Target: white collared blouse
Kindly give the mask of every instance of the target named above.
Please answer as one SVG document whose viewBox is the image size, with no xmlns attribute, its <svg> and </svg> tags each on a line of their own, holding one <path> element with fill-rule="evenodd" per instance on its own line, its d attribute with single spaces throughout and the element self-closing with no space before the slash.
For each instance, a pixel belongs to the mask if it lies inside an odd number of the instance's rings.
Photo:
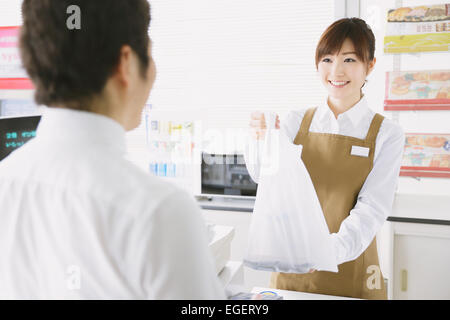
<svg viewBox="0 0 450 320">
<path fill-rule="evenodd" d="M 354 260 L 362 254 L 372 241 L 391 212 L 395 193 L 398 181 L 405 140 L 405 136 L 401 127 L 390 119 L 385 118 L 382 123 L 376 141 L 373 167 L 359 193 L 355 207 L 349 212 L 349 216 L 343 221 L 338 232 L 331 234 L 336 250 L 338 264 Z M 326 101 L 319 105 L 313 117 L 310 128 L 310 132 L 337 134 L 361 139 L 365 138 L 375 113 L 369 108 L 365 96 L 358 103 L 344 113 L 338 115 L 337 120 Z M 250 138 L 245 151 L 245 157 L 247 161 L 247 168 L 254 181 L 258 182 L 260 160 L 263 141 Z M 289 138 L 293 141 L 298 133 L 304 115 L 307 109 L 303 109 L 289 112 L 285 118 L 281 119 L 280 123 L 288 134 Z"/>
</svg>

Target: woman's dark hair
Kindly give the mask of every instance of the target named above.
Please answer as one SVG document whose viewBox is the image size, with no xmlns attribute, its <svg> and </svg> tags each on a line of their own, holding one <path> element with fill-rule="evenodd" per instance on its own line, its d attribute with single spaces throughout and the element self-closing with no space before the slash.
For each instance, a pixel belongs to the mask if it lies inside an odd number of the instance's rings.
<svg viewBox="0 0 450 320">
<path fill-rule="evenodd" d="M 318 63 L 323 56 L 337 53 L 341 49 L 342 45 L 347 38 L 351 40 L 355 48 L 356 56 L 366 63 L 368 63 L 374 59 L 375 44 L 375 38 L 371 29 L 364 20 L 357 18 L 344 18 L 339 20 L 338 20 L 329 26 L 321 36 L 316 49 L 315 59 L 316 69 L 318 68 Z"/>
<path fill-rule="evenodd" d="M 89 101 L 103 90 L 107 80 L 114 72 L 118 64 L 122 46 L 129 45 L 139 58 L 142 78 L 145 78 L 146 72 L 150 62 L 148 54 L 149 38 L 148 34 L 150 22 L 150 7 L 147 0 L 24 0 L 22 4 L 23 24 L 20 35 L 20 48 L 22 63 L 36 88 L 35 97 L 36 103 L 49 106 L 53 106 L 61 104 L 74 109 L 87 110 Z M 73 29 L 68 27 L 67 22 L 71 16 L 67 8 L 74 5 L 79 7 L 80 29 Z"/>
</svg>

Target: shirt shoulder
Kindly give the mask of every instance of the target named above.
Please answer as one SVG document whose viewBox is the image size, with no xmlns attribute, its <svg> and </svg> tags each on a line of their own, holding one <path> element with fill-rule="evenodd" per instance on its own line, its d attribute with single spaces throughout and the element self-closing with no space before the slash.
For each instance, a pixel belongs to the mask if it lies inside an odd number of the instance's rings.
<svg viewBox="0 0 450 320">
<path fill-rule="evenodd" d="M 182 189 L 176 185 L 163 180 L 162 178 L 152 175 L 128 160 L 124 159 L 119 159 L 115 165 L 108 169 L 109 172 L 102 175 L 104 177 L 102 182 L 100 188 L 109 188 L 111 194 L 109 201 L 118 203 L 121 202 L 123 206 L 128 206 L 128 202 L 132 202 L 137 211 L 149 212 L 161 205 L 161 202 L 165 202 L 173 200 L 174 198 L 185 199 L 188 192 Z M 106 178 L 110 175 L 110 179 Z"/>
<path fill-rule="evenodd" d="M 384 139 L 382 140 L 395 140 L 404 139 L 405 134 L 403 129 L 400 124 L 384 116 L 384 118 L 381 124 L 379 133 Z"/>
<path fill-rule="evenodd" d="M 399 124 L 385 116 L 382 122 L 376 139 L 375 148 L 375 161 L 381 156 L 384 158 L 390 158 L 401 159 L 403 152 L 405 140 L 405 136 L 403 128 Z"/>
</svg>

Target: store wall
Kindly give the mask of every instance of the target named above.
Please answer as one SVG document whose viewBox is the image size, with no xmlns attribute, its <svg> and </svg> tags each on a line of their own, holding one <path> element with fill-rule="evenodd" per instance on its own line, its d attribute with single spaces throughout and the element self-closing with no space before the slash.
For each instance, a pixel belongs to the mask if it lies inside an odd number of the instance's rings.
<svg viewBox="0 0 450 320">
<path fill-rule="evenodd" d="M 375 54 L 377 61 L 375 69 L 369 77 L 369 82 L 365 91 L 371 108 L 391 119 L 398 117 L 398 122 L 403 128 L 405 132 L 418 133 L 450 133 L 450 111 L 399 111 L 395 113 L 391 111 L 384 111 L 383 106 L 385 87 L 385 73 L 394 69 L 394 54 L 384 54 L 383 49 L 384 39 L 388 9 L 392 9 L 398 6 L 413 6 L 439 4 L 446 3 L 441 0 L 410 0 L 398 1 L 390 0 L 388 1 L 360 1 L 360 17 L 370 25 L 376 37 L 376 50 Z M 419 194 L 450 195 L 450 179 L 442 178 L 426 178 L 400 177 L 397 193 Z M 400 70 L 432 70 L 449 68 L 450 53 L 429 52 L 431 53 L 400 54 Z"/>
</svg>

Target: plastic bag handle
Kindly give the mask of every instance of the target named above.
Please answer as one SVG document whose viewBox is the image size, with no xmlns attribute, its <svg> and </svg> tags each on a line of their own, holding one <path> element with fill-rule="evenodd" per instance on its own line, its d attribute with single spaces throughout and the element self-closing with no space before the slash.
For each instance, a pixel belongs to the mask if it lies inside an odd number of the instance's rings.
<svg viewBox="0 0 450 320">
<path fill-rule="evenodd" d="M 276 114 L 273 112 L 264 112 L 265 122 L 266 120 L 266 126 L 268 130 L 272 129 L 276 129 Z"/>
</svg>

